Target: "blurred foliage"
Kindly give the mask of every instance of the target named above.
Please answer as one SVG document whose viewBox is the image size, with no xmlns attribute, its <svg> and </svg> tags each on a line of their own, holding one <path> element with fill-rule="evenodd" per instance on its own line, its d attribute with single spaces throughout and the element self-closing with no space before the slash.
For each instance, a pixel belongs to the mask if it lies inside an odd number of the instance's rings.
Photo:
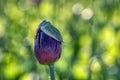
<svg viewBox="0 0 120 80">
<path fill-rule="evenodd" d="M 120 0 L 0 0 L 0 80 L 49 80 L 49 73 L 48 66 L 42 65 L 39 64 L 34 55 L 34 39 L 37 27 L 42 20 L 48 20 L 54 24 L 61 32 L 64 38 L 63 49 L 61 57 L 59 61 L 55 63 L 55 67 L 57 80 L 120 80 L 120 4 Z"/>
</svg>

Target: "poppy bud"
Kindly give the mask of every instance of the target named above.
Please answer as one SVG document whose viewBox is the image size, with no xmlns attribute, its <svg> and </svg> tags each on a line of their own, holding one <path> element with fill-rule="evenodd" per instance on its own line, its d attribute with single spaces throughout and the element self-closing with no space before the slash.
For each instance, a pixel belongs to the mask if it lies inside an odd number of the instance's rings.
<svg viewBox="0 0 120 80">
<path fill-rule="evenodd" d="M 35 44 L 34 49 L 35 55 L 40 64 L 49 64 L 53 63 L 59 59 L 61 55 L 61 52 L 62 48 L 61 44 L 63 40 L 61 35 L 59 31 L 52 25 L 51 24 L 50 22 L 44 20 L 42 23 L 40 23 L 39 27 L 36 34 Z"/>
</svg>

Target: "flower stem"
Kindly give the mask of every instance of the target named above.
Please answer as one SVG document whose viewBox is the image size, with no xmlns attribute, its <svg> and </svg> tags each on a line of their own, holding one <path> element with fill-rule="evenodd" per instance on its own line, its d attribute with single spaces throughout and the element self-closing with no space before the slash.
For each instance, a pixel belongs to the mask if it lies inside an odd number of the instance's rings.
<svg viewBox="0 0 120 80">
<path fill-rule="evenodd" d="M 50 76 L 51 80 L 55 80 L 54 68 L 54 64 L 49 64 L 50 74 Z"/>
</svg>

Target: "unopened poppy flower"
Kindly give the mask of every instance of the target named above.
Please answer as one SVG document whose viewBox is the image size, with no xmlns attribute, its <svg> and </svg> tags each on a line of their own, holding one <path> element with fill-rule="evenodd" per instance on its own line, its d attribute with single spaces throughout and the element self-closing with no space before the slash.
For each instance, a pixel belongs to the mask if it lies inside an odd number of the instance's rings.
<svg viewBox="0 0 120 80">
<path fill-rule="evenodd" d="M 40 64 L 44 64 L 48 65 L 46 64 L 51 64 L 58 60 L 60 58 L 62 49 L 62 45 L 61 45 L 63 40 L 61 35 L 59 31 L 49 22 L 44 20 L 41 24 L 40 22 L 40 24 L 37 31 L 36 36 L 34 49 L 35 55 Z"/>
</svg>

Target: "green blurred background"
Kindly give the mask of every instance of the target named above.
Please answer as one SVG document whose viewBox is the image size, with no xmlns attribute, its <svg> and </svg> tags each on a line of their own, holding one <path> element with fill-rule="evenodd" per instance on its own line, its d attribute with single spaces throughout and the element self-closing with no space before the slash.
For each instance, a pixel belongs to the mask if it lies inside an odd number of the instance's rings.
<svg viewBox="0 0 120 80">
<path fill-rule="evenodd" d="M 43 20 L 49 20 L 55 27 L 59 29 L 62 34 L 64 40 L 62 54 L 60 60 L 55 63 L 56 76 L 57 80 L 120 80 L 120 0 L 0 0 L 0 80 L 49 80 L 49 71 L 48 66 L 39 64 L 34 55 L 34 42 L 36 30 L 39 24 Z"/>
</svg>

